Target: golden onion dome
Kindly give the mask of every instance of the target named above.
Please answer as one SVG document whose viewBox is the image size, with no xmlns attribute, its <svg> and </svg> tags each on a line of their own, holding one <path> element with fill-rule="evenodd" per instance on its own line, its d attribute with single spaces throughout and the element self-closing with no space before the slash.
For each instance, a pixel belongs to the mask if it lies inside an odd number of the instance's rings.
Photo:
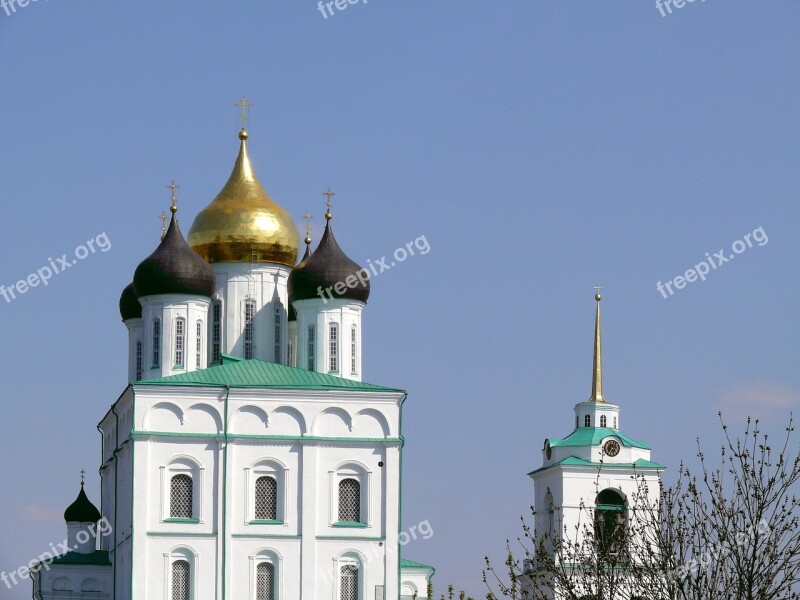
<svg viewBox="0 0 800 600">
<path fill-rule="evenodd" d="M 298 231 L 290 214 L 273 200 L 258 181 L 249 158 L 246 145 L 247 133 L 243 128 L 239 135 L 241 146 L 234 168 L 226 184 L 212 202 L 197 215 L 188 235 L 188 242 L 192 249 L 209 262 L 265 262 L 282 264 L 293 268 L 297 261 L 299 242 Z"/>
</svg>

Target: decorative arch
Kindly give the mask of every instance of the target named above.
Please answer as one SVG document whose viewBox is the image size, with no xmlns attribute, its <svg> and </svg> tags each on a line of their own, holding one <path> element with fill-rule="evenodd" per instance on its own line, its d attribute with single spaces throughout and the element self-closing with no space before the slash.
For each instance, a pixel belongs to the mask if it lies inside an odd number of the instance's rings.
<svg viewBox="0 0 800 600">
<path fill-rule="evenodd" d="M 231 417 L 230 428 L 235 434 L 256 435 L 266 433 L 266 429 L 270 426 L 270 419 L 267 413 L 263 408 L 253 405 L 248 405 L 237 409 Z"/>
<path fill-rule="evenodd" d="M 305 435 L 307 430 L 305 418 L 301 412 L 295 408 L 290 406 L 282 406 L 272 411 L 268 428 L 269 434 L 280 435 L 293 435 L 298 436 Z"/>
<path fill-rule="evenodd" d="M 72 584 L 71 580 L 67 577 L 58 577 L 53 580 L 51 587 L 52 591 L 70 591 Z"/>
<path fill-rule="evenodd" d="M 100 583 L 97 579 L 93 578 L 87 578 L 82 582 L 81 587 L 81 592 L 102 592 L 102 587 Z"/>
<path fill-rule="evenodd" d="M 183 410 L 176 404 L 169 402 L 159 402 L 148 409 L 145 414 L 143 422 L 145 430 L 156 431 L 161 430 L 178 429 L 182 427 L 185 421 L 185 416 Z"/>
<path fill-rule="evenodd" d="M 325 409 L 318 414 L 314 420 L 312 427 L 312 435 L 328 437 L 341 437 L 348 436 L 353 430 L 353 420 L 350 414 L 342 408 L 338 407 L 331 407 Z"/>
<path fill-rule="evenodd" d="M 358 412 L 353 428 L 359 437 L 390 437 L 390 426 L 384 414 L 377 410 L 372 408 L 367 408 Z"/>
<path fill-rule="evenodd" d="M 187 412 L 185 427 L 188 431 L 195 433 L 220 433 L 223 429 L 222 419 L 217 409 L 210 405 L 203 403 L 198 403 L 191 406 Z"/>
</svg>

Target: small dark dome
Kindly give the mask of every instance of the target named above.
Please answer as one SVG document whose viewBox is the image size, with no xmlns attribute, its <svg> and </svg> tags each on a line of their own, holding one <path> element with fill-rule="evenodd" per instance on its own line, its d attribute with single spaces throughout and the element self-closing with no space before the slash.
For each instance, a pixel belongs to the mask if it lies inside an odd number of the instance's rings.
<svg viewBox="0 0 800 600">
<path fill-rule="evenodd" d="M 212 296 L 215 286 L 215 276 L 211 265 L 189 247 L 180 230 L 173 214 L 168 230 L 157 249 L 137 267 L 134 276 L 134 288 L 137 297 L 165 294 L 175 294 Z"/>
<path fill-rule="evenodd" d="M 67 508 L 64 514 L 64 518 L 67 523 L 73 522 L 88 523 L 96 523 L 100 521 L 101 515 L 99 511 L 91 502 L 85 494 L 83 483 L 82 482 L 80 492 L 74 503 Z"/>
<path fill-rule="evenodd" d="M 124 289 L 120 297 L 119 306 L 121 316 L 123 321 L 125 321 L 142 317 L 142 308 L 135 291 L 133 283 L 129 283 Z"/>
<path fill-rule="evenodd" d="M 343 253 L 335 239 L 329 220 L 319 245 L 312 254 L 293 269 L 289 278 L 289 290 L 292 301 L 317 298 L 322 298 L 320 291 L 330 290 L 323 297 L 341 298 L 360 301 L 366 303 L 370 294 L 369 271 L 362 268 Z M 337 286 L 341 291 L 334 290 L 332 286 Z"/>
</svg>

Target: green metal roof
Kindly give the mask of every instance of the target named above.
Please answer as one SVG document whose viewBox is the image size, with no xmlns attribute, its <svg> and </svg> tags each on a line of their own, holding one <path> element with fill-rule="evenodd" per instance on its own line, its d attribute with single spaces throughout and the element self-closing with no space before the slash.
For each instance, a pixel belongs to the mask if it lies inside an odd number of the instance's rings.
<svg viewBox="0 0 800 600">
<path fill-rule="evenodd" d="M 607 469 L 616 468 L 661 469 L 666 469 L 665 466 L 655 462 L 642 459 L 638 459 L 632 463 L 595 462 L 573 456 L 568 457 L 551 465 L 534 470 L 529 475 L 560 465 L 569 466 L 575 466 Z"/>
<path fill-rule="evenodd" d="M 254 359 L 245 360 L 223 354 L 223 364 L 205 369 L 137 382 L 134 386 L 145 385 L 214 386 L 223 386 L 249 388 L 307 389 L 365 391 L 404 392 L 402 390 L 351 380 L 339 377 Z"/>
<path fill-rule="evenodd" d="M 549 438 L 551 447 L 586 446 L 592 446 L 599 445 L 604 438 L 611 436 L 615 436 L 621 441 L 624 446 L 634 447 L 644 449 L 650 449 L 650 446 L 645 442 L 637 441 L 614 429 L 600 427 L 578 428 L 565 438 L 561 439 L 557 438 Z"/>
<path fill-rule="evenodd" d="M 110 566 L 109 551 L 95 551 L 88 554 L 82 554 L 75 552 L 69 552 L 63 555 L 59 556 L 52 560 L 51 565 L 67 565 L 90 566 Z"/>
<path fill-rule="evenodd" d="M 406 559 L 401 558 L 400 563 L 400 568 L 419 568 L 430 569 L 435 571 L 435 568 L 431 566 L 416 562 Z"/>
</svg>

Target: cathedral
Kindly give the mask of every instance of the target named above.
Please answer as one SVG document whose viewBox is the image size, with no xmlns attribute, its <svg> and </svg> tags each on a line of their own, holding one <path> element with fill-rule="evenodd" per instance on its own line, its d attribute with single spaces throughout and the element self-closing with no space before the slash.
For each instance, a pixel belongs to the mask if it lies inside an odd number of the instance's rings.
<svg viewBox="0 0 800 600">
<path fill-rule="evenodd" d="M 64 512 L 70 551 L 40 562 L 32 571 L 34 599 L 40 600 L 65 597 L 122 600 L 275 600 L 425 598 L 434 568 L 402 558 L 401 515 L 404 390 L 362 382 L 362 318 L 370 293 L 369 273 L 344 254 L 333 233 L 330 189 L 323 235 L 314 250 L 307 226 L 304 255 L 298 263 L 300 237 L 290 214 L 269 196 L 256 176 L 247 149 L 248 131 L 239 131 L 240 148 L 232 173 L 215 199 L 198 214 L 185 238 L 179 226 L 174 182 L 171 186 L 171 219 L 156 250 L 138 265 L 118 304 L 128 335 L 128 384 L 97 425 L 102 437 L 100 509 L 91 502 L 82 484 L 76 501 Z"/>
</svg>

